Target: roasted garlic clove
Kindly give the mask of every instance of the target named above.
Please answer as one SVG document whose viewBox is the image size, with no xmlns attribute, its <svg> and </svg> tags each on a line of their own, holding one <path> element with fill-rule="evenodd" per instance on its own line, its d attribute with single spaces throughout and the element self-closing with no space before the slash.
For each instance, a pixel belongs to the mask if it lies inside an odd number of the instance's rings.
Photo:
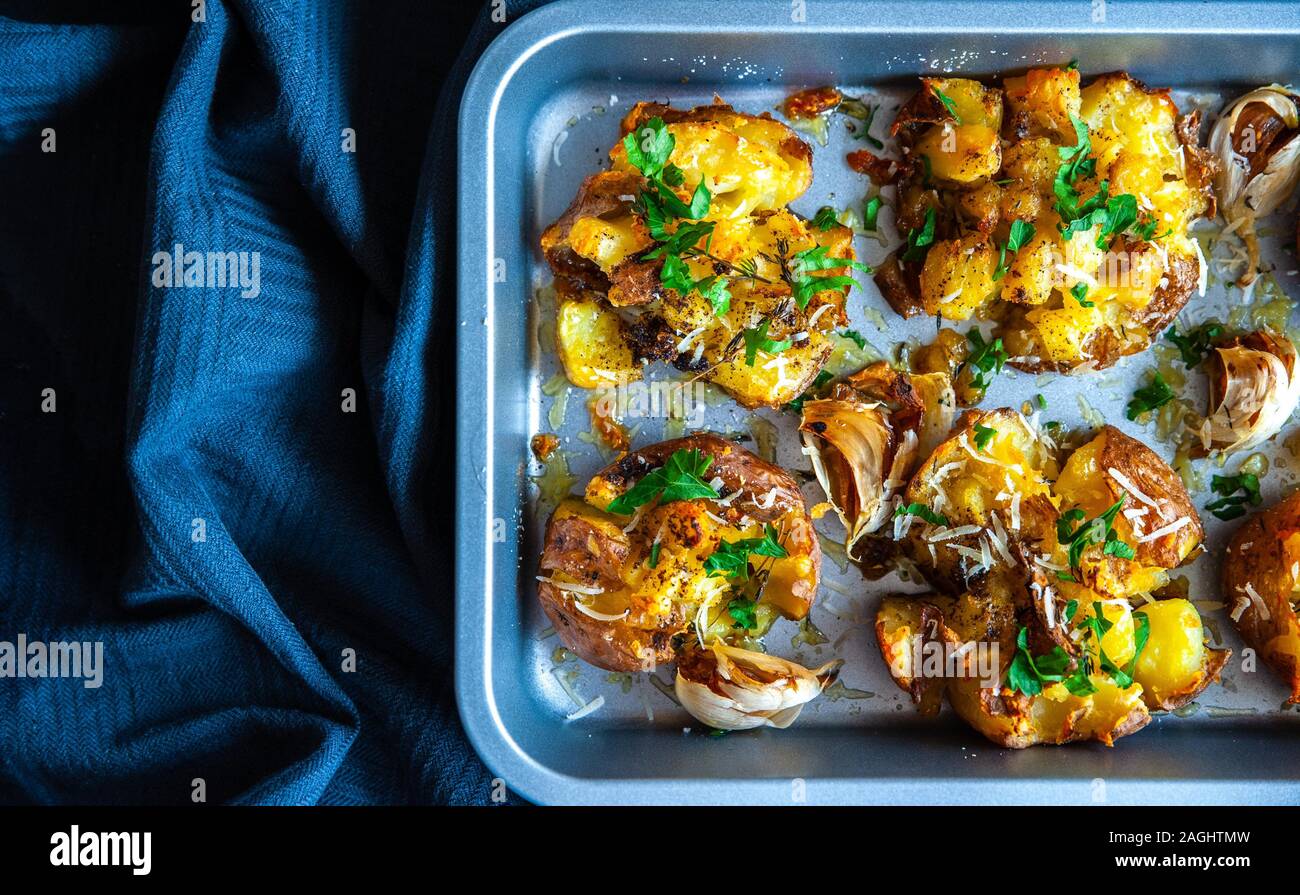
<svg viewBox="0 0 1300 895">
<path fill-rule="evenodd" d="M 882 525 L 886 519 L 893 494 L 906 483 L 903 470 L 911 464 L 917 445 L 916 434 L 909 430 L 899 440 L 890 425 L 888 409 L 882 404 L 848 399 L 828 399 L 804 403 L 802 425 L 804 451 L 809 457 L 819 483 L 848 533 L 846 545 L 852 555 L 852 546 L 864 535 Z"/>
<path fill-rule="evenodd" d="M 805 705 L 836 679 L 842 660 L 835 660 L 816 669 L 809 669 L 788 660 L 715 642 L 708 648 L 688 647 L 679 660 L 674 692 L 682 706 L 696 719 L 718 730 L 742 730 L 765 726 L 783 729 L 793 723 Z"/>
<path fill-rule="evenodd" d="M 847 531 L 846 547 L 852 556 L 854 543 L 886 522 L 893 496 L 904 485 L 925 442 L 943 438 L 956 410 L 950 378 L 945 374 L 909 375 L 881 362 L 873 363 L 836 386 L 828 399 L 804 402 L 801 426 L 805 454 L 809 456 L 818 481 Z"/>
<path fill-rule="evenodd" d="M 1300 399 L 1300 377 L 1296 376 L 1297 350 L 1288 338 L 1267 329 L 1235 338 L 1217 347 L 1209 362 L 1210 388 L 1209 413 L 1201 432 L 1202 450 L 1206 453 L 1231 453 L 1253 448 L 1271 437 L 1286 423 Z"/>
<path fill-rule="evenodd" d="M 1208 147 L 1221 162 L 1215 183 L 1219 203 L 1227 223 L 1239 233 L 1247 248 L 1248 265 L 1238 284 L 1246 286 L 1257 276 L 1259 249 L 1255 228 L 1255 221 L 1272 213 L 1288 198 L 1300 177 L 1300 96 L 1279 84 L 1254 90 L 1238 99 L 1227 108 L 1213 127 Z"/>
</svg>

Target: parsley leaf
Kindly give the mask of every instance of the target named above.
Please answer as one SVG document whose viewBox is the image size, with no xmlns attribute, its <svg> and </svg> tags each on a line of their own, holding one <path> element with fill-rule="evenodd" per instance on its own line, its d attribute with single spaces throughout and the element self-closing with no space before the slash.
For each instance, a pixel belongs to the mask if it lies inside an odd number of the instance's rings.
<svg viewBox="0 0 1300 895">
<path fill-rule="evenodd" d="M 730 542 L 722 541 L 714 552 L 704 561 L 704 567 L 709 577 L 723 576 L 729 578 L 749 579 L 749 558 L 751 554 L 775 558 L 783 558 L 789 555 L 787 550 L 779 543 L 778 534 L 774 526 L 766 524 L 763 538 L 754 538 L 742 539 Z"/>
<path fill-rule="evenodd" d="M 1238 518 L 1245 514 L 1247 505 L 1258 506 L 1262 501 L 1258 476 L 1246 472 L 1235 476 L 1224 476 L 1214 475 L 1212 479 L 1212 489 L 1221 498 L 1206 505 L 1205 509 L 1214 514 L 1217 518 L 1226 521 Z"/>
<path fill-rule="evenodd" d="M 867 343 L 865 337 L 856 331 L 851 329 L 840 331 L 842 336 L 849 339 L 855 343 L 859 349 L 865 349 Z"/>
<path fill-rule="evenodd" d="M 1065 673 L 1070 667 L 1071 659 L 1060 646 L 1055 646 L 1051 652 L 1035 660 L 1028 648 L 1028 629 L 1022 626 L 1018 632 L 1016 653 L 1008 670 L 1007 685 L 1013 692 L 1019 691 L 1032 697 L 1042 692 L 1044 683 L 1056 683 L 1065 680 Z"/>
<path fill-rule="evenodd" d="M 949 520 L 943 515 L 932 510 L 923 503 L 914 503 L 895 507 L 894 518 L 909 516 L 913 516 L 921 518 L 928 523 L 945 527 L 949 527 Z"/>
<path fill-rule="evenodd" d="M 1070 289 L 1070 293 L 1081 307 L 1094 307 L 1095 303 L 1085 298 L 1089 291 L 1086 283 L 1080 282 Z"/>
<path fill-rule="evenodd" d="M 814 294 L 828 290 L 844 288 L 855 285 L 856 281 L 850 276 L 813 277 L 810 272 L 846 267 L 869 274 L 873 272 L 872 268 L 853 259 L 828 257 L 828 246 L 819 245 L 796 253 L 792 256 L 789 266 L 792 290 L 797 304 L 801 309 L 806 307 Z"/>
<path fill-rule="evenodd" d="M 751 630 L 757 628 L 756 603 L 752 600 L 741 597 L 737 597 L 728 602 L 727 611 L 733 620 L 732 628 Z"/>
<path fill-rule="evenodd" d="M 864 223 L 863 228 L 868 231 L 876 231 L 878 227 L 877 221 L 882 202 L 880 196 L 873 196 L 865 205 Z"/>
<path fill-rule="evenodd" d="M 968 357 L 965 363 L 971 366 L 977 371 L 972 378 L 972 387 L 981 391 L 987 390 L 992 381 L 993 376 L 1001 372 L 1008 357 L 1000 337 L 987 344 L 978 329 L 972 328 L 966 335 L 974 350 Z"/>
<path fill-rule="evenodd" d="M 648 567 L 652 569 L 657 567 L 662 546 L 661 542 L 656 541 L 651 546 L 647 562 Z"/>
<path fill-rule="evenodd" d="M 991 441 L 997 433 L 997 429 L 990 427 L 986 427 L 977 423 L 975 429 L 974 441 L 977 448 L 982 451 L 986 450 Z"/>
<path fill-rule="evenodd" d="M 822 206 L 816 213 L 813 219 L 814 225 L 821 231 L 827 231 L 838 225 L 837 211 L 831 206 Z"/>
<path fill-rule="evenodd" d="M 623 142 L 628 161 L 647 178 L 656 178 L 662 173 L 675 146 L 675 139 L 661 117 L 654 117 L 639 129 L 624 136 Z"/>
<path fill-rule="evenodd" d="M 934 242 L 936 218 L 935 210 L 932 206 L 927 208 L 923 226 L 919 231 L 915 229 L 910 230 L 907 237 L 907 247 L 902 256 L 903 261 L 915 261 L 923 257 L 925 253 L 923 250 Z"/>
<path fill-rule="evenodd" d="M 993 275 L 993 280 L 998 280 L 1008 272 L 1009 266 L 1006 262 L 1007 252 L 1016 253 L 1035 235 L 1035 226 L 1027 221 L 1016 219 L 1011 224 L 1008 241 L 1001 249 L 999 264 Z"/>
<path fill-rule="evenodd" d="M 747 328 L 742 331 L 745 344 L 745 351 L 746 365 L 751 367 L 755 365 L 757 351 L 762 350 L 768 353 L 775 354 L 782 352 L 790 348 L 793 344 L 791 340 L 772 340 L 767 335 L 771 321 L 765 318 L 757 328 Z"/>
<path fill-rule="evenodd" d="M 624 493 L 612 501 L 607 508 L 607 512 L 620 515 L 630 515 L 638 508 L 658 498 L 661 504 L 700 498 L 717 498 L 717 492 L 703 478 L 714 461 L 711 457 L 704 457 L 698 449 L 679 450 L 673 453 L 662 468 L 651 471 Z"/>
<path fill-rule="evenodd" d="M 1068 547 L 1069 568 L 1078 571 L 1083 553 L 1090 545 L 1117 543 L 1119 547 L 1102 546 L 1105 554 L 1131 559 L 1132 548 L 1118 539 L 1113 523 L 1126 499 L 1126 494 L 1095 519 L 1080 522 L 1079 526 L 1071 530 L 1070 525 L 1086 518 L 1085 512 L 1079 508 L 1074 508 L 1059 517 L 1057 525 L 1058 542 Z"/>
<path fill-rule="evenodd" d="M 1143 413 L 1153 411 L 1172 400 L 1175 396 L 1173 390 L 1165 381 L 1160 373 L 1156 371 L 1150 384 L 1137 389 L 1134 393 L 1134 397 L 1128 402 L 1126 416 L 1130 421 L 1134 421 Z"/>
<path fill-rule="evenodd" d="M 1213 349 L 1213 342 L 1225 332 L 1223 326 L 1212 322 L 1207 322 L 1189 331 L 1184 335 L 1180 335 L 1175 324 L 1165 332 L 1165 338 L 1179 348 L 1183 363 L 1188 370 L 1203 362 Z"/>
</svg>

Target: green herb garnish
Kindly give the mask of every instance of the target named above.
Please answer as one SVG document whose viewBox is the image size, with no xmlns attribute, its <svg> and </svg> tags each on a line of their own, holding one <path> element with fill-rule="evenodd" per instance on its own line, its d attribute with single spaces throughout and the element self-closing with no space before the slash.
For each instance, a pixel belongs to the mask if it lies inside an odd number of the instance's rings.
<svg viewBox="0 0 1300 895">
<path fill-rule="evenodd" d="M 792 346 L 792 340 L 772 340 L 767 335 L 771 321 L 765 318 L 758 327 L 744 329 L 742 333 L 745 345 L 745 351 L 746 365 L 751 367 L 755 365 L 757 351 L 761 350 L 773 354 L 777 354 L 786 350 Z"/>
<path fill-rule="evenodd" d="M 651 546 L 647 562 L 648 567 L 652 569 L 656 568 L 658 563 L 662 545 L 661 542 L 656 541 Z"/>
<path fill-rule="evenodd" d="M 766 524 L 763 538 L 742 539 L 730 542 L 722 541 L 714 552 L 705 560 L 704 567 L 710 577 L 719 576 L 749 580 L 749 558 L 751 554 L 775 558 L 784 558 L 789 555 L 785 548 L 780 545 L 776 528 L 770 524 Z"/>
<path fill-rule="evenodd" d="M 732 628 L 751 630 L 757 628 L 756 603 L 752 600 L 737 596 L 728 602 L 727 611 L 733 620 Z"/>
<path fill-rule="evenodd" d="M 814 225 L 821 231 L 827 231 L 838 225 L 838 219 L 836 210 L 831 206 L 822 206 L 816 213 L 813 219 Z"/>
<path fill-rule="evenodd" d="M 1165 381 L 1159 372 L 1155 370 L 1151 383 L 1136 390 L 1132 399 L 1128 402 L 1126 416 L 1131 421 L 1136 420 L 1141 414 L 1153 411 L 1174 399 L 1175 395 L 1172 389 Z"/>
<path fill-rule="evenodd" d="M 1127 495 L 1123 496 L 1095 519 L 1085 521 L 1086 515 L 1082 509 L 1074 508 L 1061 515 L 1057 523 L 1058 543 L 1068 547 L 1068 560 L 1071 571 L 1079 571 L 1083 552 L 1090 546 L 1101 544 L 1105 554 L 1127 559 L 1132 559 L 1132 547 L 1119 540 L 1113 525 Z M 1077 528 L 1070 528 L 1076 522 L 1080 523 Z M 1113 543 L 1121 545 L 1116 547 L 1109 547 Z"/>
<path fill-rule="evenodd" d="M 913 503 L 896 507 L 894 514 L 894 518 L 909 516 L 913 516 L 921 518 L 928 523 L 945 527 L 949 527 L 949 521 L 945 516 L 932 510 L 923 503 Z"/>
<path fill-rule="evenodd" d="M 1080 282 L 1070 289 L 1070 293 L 1081 307 L 1094 307 L 1095 303 L 1086 298 L 1089 290 L 1086 283 Z"/>
<path fill-rule="evenodd" d="M 875 196 L 867 201 L 864 211 L 864 229 L 870 231 L 876 231 L 878 227 L 877 221 L 879 212 L 883 202 L 879 196 Z"/>
<path fill-rule="evenodd" d="M 857 283 L 851 276 L 840 275 L 820 277 L 812 276 L 810 272 L 846 267 L 868 274 L 874 273 L 872 268 L 855 260 L 828 256 L 828 247 L 821 245 L 795 253 L 789 263 L 790 282 L 796 302 L 801 309 L 807 306 L 813 295 L 827 290 L 847 288 Z"/>
<path fill-rule="evenodd" d="M 1001 249 L 999 263 L 993 275 L 994 280 L 1000 279 L 1008 272 L 1007 255 L 1008 251 L 1015 254 L 1035 235 L 1035 228 L 1033 224 L 1016 218 L 1011 224 L 1008 242 Z"/>
<path fill-rule="evenodd" d="M 927 208 L 923 225 L 920 230 L 913 229 L 909 231 L 907 238 L 907 247 L 902 256 L 903 261 L 913 261 L 918 260 L 924 256 L 924 248 L 934 243 L 936 218 L 935 210 L 932 206 Z"/>
<path fill-rule="evenodd" d="M 622 515 L 631 515 L 638 508 L 658 498 L 661 504 L 700 498 L 715 498 L 719 495 L 703 478 L 713 462 L 713 458 L 703 456 L 698 449 L 675 451 L 662 468 L 651 471 L 623 494 L 613 500 L 607 507 L 607 512 Z"/>
<path fill-rule="evenodd" d="M 986 427 L 977 423 L 975 426 L 974 442 L 977 449 L 985 452 L 988 446 L 997 433 L 997 429 L 990 427 Z"/>
<path fill-rule="evenodd" d="M 960 125 L 963 123 L 956 110 L 956 105 L 953 100 L 937 88 L 931 87 L 938 99 L 942 102 L 953 119 L 955 124 Z"/>
<path fill-rule="evenodd" d="M 1178 347 L 1185 367 L 1189 369 L 1201 364 L 1214 349 L 1213 344 L 1224 332 L 1224 327 L 1216 323 L 1204 323 L 1189 331 L 1184 335 L 1179 334 L 1176 325 L 1169 327 L 1164 337 Z"/>
<path fill-rule="evenodd" d="M 1245 515 L 1247 506 L 1259 506 L 1262 501 L 1258 476 L 1250 473 L 1243 473 L 1233 476 L 1224 476 L 1214 475 L 1212 479 L 1212 490 L 1221 497 L 1204 507 L 1221 520 L 1227 521 Z"/>
<path fill-rule="evenodd" d="M 966 335 L 974 350 L 968 357 L 965 363 L 976 370 L 972 378 L 972 386 L 979 391 L 987 390 L 994 376 L 1001 372 L 1008 358 L 1000 337 L 990 342 L 985 342 L 979 330 L 972 327 Z"/>
</svg>

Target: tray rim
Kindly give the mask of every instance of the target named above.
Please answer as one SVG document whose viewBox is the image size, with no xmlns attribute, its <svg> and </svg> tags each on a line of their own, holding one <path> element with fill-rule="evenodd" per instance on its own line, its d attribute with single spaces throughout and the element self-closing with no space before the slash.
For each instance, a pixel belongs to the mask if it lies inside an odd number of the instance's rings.
<svg viewBox="0 0 1300 895">
<path fill-rule="evenodd" d="M 493 596 L 489 507 L 493 496 L 493 407 L 496 386 L 491 350 L 495 342 L 491 275 L 496 161 L 490 148 L 499 105 L 509 83 L 534 55 L 549 44 L 580 34 L 637 31 L 652 33 L 771 33 L 791 28 L 785 7 L 760 0 L 729 0 L 707 24 L 699 23 L 699 6 L 689 0 L 663 0 L 649 8 L 612 5 L 601 0 L 558 0 L 510 22 L 484 51 L 467 81 L 458 116 L 457 235 L 457 420 L 483 420 L 483 428 L 456 426 L 455 691 L 460 720 L 473 747 L 489 769 L 525 797 L 537 803 L 622 804 L 715 804 L 724 790 L 729 804 L 789 803 L 789 779 L 587 778 L 561 773 L 537 761 L 516 742 L 499 714 L 492 687 L 490 638 L 493 632 Z M 1084 34 L 1113 33 L 1300 35 L 1300 22 L 1275 13 L 1296 8 L 1278 0 L 1196 2 L 1198 19 L 1216 21 L 1212 27 L 1187 24 L 1173 14 L 1193 7 L 1168 0 L 1125 0 L 1122 24 L 1071 25 L 1052 15 L 1068 6 L 1078 19 L 1078 4 L 1053 0 L 1019 0 L 1015 25 L 972 25 L 976 11 L 988 16 L 991 5 L 976 2 L 808 0 L 819 21 L 799 27 L 813 34 L 923 33 L 939 21 L 947 32 Z M 1063 786 L 1081 786 L 1079 779 L 1060 776 L 1012 779 L 988 777 L 861 777 L 807 779 L 808 804 L 989 804 L 994 803 L 1061 804 Z M 1107 778 L 1107 804 L 1207 804 L 1300 802 L 1300 782 L 1258 779 Z M 465 499 L 464 485 L 475 482 L 484 499 Z"/>
</svg>

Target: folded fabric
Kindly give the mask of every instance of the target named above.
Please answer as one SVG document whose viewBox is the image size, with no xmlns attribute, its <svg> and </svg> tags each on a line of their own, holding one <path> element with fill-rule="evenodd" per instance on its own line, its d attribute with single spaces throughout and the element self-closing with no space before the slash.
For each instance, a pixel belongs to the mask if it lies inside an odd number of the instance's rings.
<svg viewBox="0 0 1300 895">
<path fill-rule="evenodd" d="M 461 89 L 478 53 L 503 26 L 465 4 L 367 3 L 362 0 L 208 0 L 191 4 L 87 3 L 55 11 L 49 3 L 0 4 L 0 361 L 0 643 L 87 644 L 86 666 L 99 643 L 102 679 L 6 674 L 0 648 L 0 802 L 486 803 L 493 785 L 458 727 L 452 694 L 454 357 L 455 127 Z M 534 4 L 511 1 L 510 20 Z"/>
</svg>

